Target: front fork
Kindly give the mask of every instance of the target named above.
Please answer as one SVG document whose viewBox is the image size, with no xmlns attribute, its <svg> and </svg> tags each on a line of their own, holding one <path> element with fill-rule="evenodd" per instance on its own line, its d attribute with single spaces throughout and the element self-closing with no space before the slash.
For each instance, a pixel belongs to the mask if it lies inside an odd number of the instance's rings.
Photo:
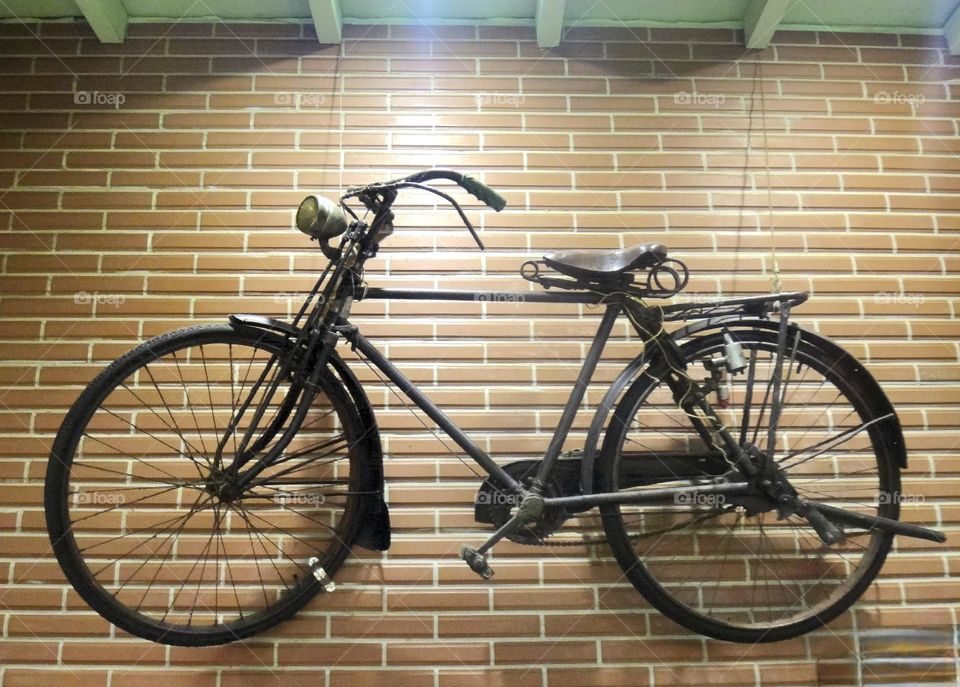
<svg viewBox="0 0 960 687">
<path fill-rule="evenodd" d="M 318 393 L 320 377 L 339 339 L 338 333 L 328 330 L 322 333 L 318 329 L 307 333 L 307 344 L 302 352 L 292 349 L 289 360 L 281 360 L 281 367 L 276 374 L 275 382 L 279 382 L 281 377 L 299 357 L 299 363 L 293 373 L 292 383 L 287 396 L 270 425 L 252 445 L 239 453 L 231 464 L 225 468 L 224 473 L 241 491 L 249 486 L 258 475 L 275 462 L 297 434 Z M 272 381 L 270 389 L 258 405 L 253 422 L 247 434 L 255 431 L 256 423 L 260 420 L 278 385 Z M 292 411 L 294 416 L 269 451 L 260 457 L 249 467 L 245 467 L 256 457 L 258 452 L 273 439 Z M 225 435 L 229 436 L 242 415 L 242 411 L 237 413 Z"/>
<path fill-rule="evenodd" d="M 350 245 L 347 256 L 338 265 L 324 294 L 333 293 L 333 298 L 325 302 L 321 300 L 301 330 L 293 330 L 292 349 L 287 357 L 281 360 L 281 367 L 271 380 L 269 389 L 256 408 L 253 421 L 244 436 L 237 456 L 223 471 L 224 476 L 241 491 L 249 486 L 253 480 L 279 457 L 299 431 L 319 389 L 319 379 L 340 338 L 332 323 L 339 317 L 348 313 L 352 302 L 351 287 L 344 279 L 353 279 L 351 268 L 355 262 L 359 248 L 355 243 Z M 270 424 L 258 438 L 248 447 L 249 442 L 279 385 L 292 370 L 290 390 Z M 255 387 L 231 421 L 217 450 L 218 460 L 228 438 L 235 430 L 255 391 Z M 270 450 L 247 469 L 243 469 L 276 435 L 295 407 L 294 417 Z"/>
</svg>

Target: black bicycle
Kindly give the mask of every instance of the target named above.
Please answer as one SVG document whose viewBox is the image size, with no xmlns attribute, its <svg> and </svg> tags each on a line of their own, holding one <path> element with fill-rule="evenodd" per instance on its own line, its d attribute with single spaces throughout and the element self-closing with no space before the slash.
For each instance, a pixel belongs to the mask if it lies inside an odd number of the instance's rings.
<svg viewBox="0 0 960 687">
<path fill-rule="evenodd" d="M 45 486 L 46 519 L 53 548 L 67 578 L 90 606 L 118 627 L 149 640 L 188 647 L 226 643 L 261 632 L 293 614 L 319 592 L 334 592 L 333 578 L 354 545 L 380 551 L 391 545 L 379 431 L 371 402 L 336 348 L 347 344 L 406 396 L 488 474 L 476 494 L 475 517 L 495 530 L 480 547 L 463 546 L 460 558 L 484 579 L 494 575 L 488 553 L 503 538 L 528 544 L 545 544 L 567 521 L 579 522 L 597 507 L 602 534 L 625 577 L 654 607 L 693 632 L 741 643 L 787 639 L 820 627 L 848 608 L 877 576 L 896 534 L 943 543 L 942 533 L 899 521 L 900 472 L 907 455 L 897 415 L 877 382 L 855 358 L 830 341 L 790 323 L 790 310 L 807 300 L 804 292 L 702 301 L 672 300 L 687 283 L 688 269 L 657 243 L 622 250 L 557 252 L 523 264 L 521 275 L 545 288 L 516 294 L 382 289 L 366 286 L 363 268 L 394 230 L 392 206 L 400 190 L 421 189 L 451 202 L 480 248 L 482 243 L 456 200 L 426 182 L 451 180 L 498 212 L 506 203 L 495 192 L 469 176 L 447 170 L 427 170 L 400 179 L 349 189 L 338 205 L 311 195 L 297 211 L 297 227 L 318 242 L 330 262 L 291 323 L 255 315 L 233 315 L 225 325 L 187 327 L 149 340 L 106 367 L 85 389 L 68 413 L 53 444 Z M 603 317 L 543 458 L 497 464 L 350 323 L 351 303 L 373 298 L 593 304 Z M 644 345 L 600 400 L 581 451 L 561 452 L 614 323 L 624 315 Z"/>
</svg>

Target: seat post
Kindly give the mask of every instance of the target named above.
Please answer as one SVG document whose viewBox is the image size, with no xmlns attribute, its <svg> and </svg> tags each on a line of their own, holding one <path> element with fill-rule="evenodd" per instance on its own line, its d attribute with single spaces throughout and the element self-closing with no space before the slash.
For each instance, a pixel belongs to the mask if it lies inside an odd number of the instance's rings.
<svg viewBox="0 0 960 687">
<path fill-rule="evenodd" d="M 622 305 L 619 301 L 609 302 L 565 407 L 532 485 L 532 491 L 540 494 L 561 452 L 562 448 L 596 368 L 605 345 L 616 321 L 622 310 Z"/>
</svg>

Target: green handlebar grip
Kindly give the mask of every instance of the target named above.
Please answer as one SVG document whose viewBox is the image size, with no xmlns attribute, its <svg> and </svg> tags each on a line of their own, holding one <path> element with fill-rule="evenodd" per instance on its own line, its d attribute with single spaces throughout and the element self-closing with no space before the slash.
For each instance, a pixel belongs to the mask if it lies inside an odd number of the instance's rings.
<svg viewBox="0 0 960 687">
<path fill-rule="evenodd" d="M 488 206 L 499 212 L 507 205 L 505 199 L 493 190 L 479 181 L 464 174 L 460 184 L 466 191 Z"/>
</svg>

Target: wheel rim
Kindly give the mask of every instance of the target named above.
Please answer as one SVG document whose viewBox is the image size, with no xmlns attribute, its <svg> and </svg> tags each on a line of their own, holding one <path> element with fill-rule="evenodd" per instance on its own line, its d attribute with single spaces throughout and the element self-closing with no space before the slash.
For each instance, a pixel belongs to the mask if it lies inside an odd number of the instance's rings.
<svg viewBox="0 0 960 687">
<path fill-rule="evenodd" d="M 826 548 L 803 518 L 793 514 L 780 521 L 776 511 L 766 511 L 719 497 L 712 499 L 683 499 L 669 506 L 643 507 L 622 505 L 612 510 L 622 537 L 632 549 L 632 576 L 641 578 L 653 598 L 679 615 L 695 617 L 701 629 L 734 628 L 755 633 L 755 638 L 780 628 L 811 629 L 836 615 L 871 581 L 889 545 L 889 535 L 852 530 L 846 542 Z M 878 460 L 880 429 L 864 401 L 838 372 L 840 360 L 826 366 L 816 359 L 816 350 L 801 341 L 783 392 L 784 407 L 773 455 L 801 496 L 868 513 L 895 516 L 896 504 L 881 497 L 893 492 L 883 461 Z M 668 462 L 669 451 L 710 453 L 702 438 L 694 432 L 663 381 L 652 379 L 633 405 L 629 425 L 623 429 L 613 468 L 613 489 L 626 482 L 627 466 L 638 457 Z M 717 413 L 737 438 L 765 446 L 770 408 L 761 414 L 762 401 L 773 367 L 777 335 L 736 333 L 751 364 L 742 377 L 730 377 L 731 406 Z M 688 352 L 688 373 L 700 382 L 701 360 L 723 354 L 723 340 L 714 336 Z M 716 470 L 684 474 L 656 486 L 684 486 L 711 481 Z M 741 432 L 750 371 L 754 374 L 749 427 Z"/>
<path fill-rule="evenodd" d="M 333 573 L 349 550 L 359 487 L 351 462 L 363 436 L 359 436 L 342 393 L 325 381 L 302 427 L 277 464 L 262 472 L 247 488 L 231 488 L 221 471 L 242 446 L 263 391 L 251 393 L 278 348 L 270 339 L 254 342 L 232 331 L 201 334 L 193 344 L 171 340 L 164 347 L 134 353 L 110 375 L 120 383 L 106 383 L 64 443 L 65 470 L 62 482 L 61 535 L 55 549 L 85 599 L 123 628 L 168 644 L 217 637 L 225 641 L 247 635 L 293 611 L 319 589 L 309 559 Z M 291 387 L 283 380 L 258 426 L 276 415 Z M 240 416 L 236 432 L 223 441 L 232 418 Z M 243 414 L 241 400 L 249 395 L 254 401 Z M 255 429 L 250 434 L 248 445 L 262 435 Z"/>
</svg>

